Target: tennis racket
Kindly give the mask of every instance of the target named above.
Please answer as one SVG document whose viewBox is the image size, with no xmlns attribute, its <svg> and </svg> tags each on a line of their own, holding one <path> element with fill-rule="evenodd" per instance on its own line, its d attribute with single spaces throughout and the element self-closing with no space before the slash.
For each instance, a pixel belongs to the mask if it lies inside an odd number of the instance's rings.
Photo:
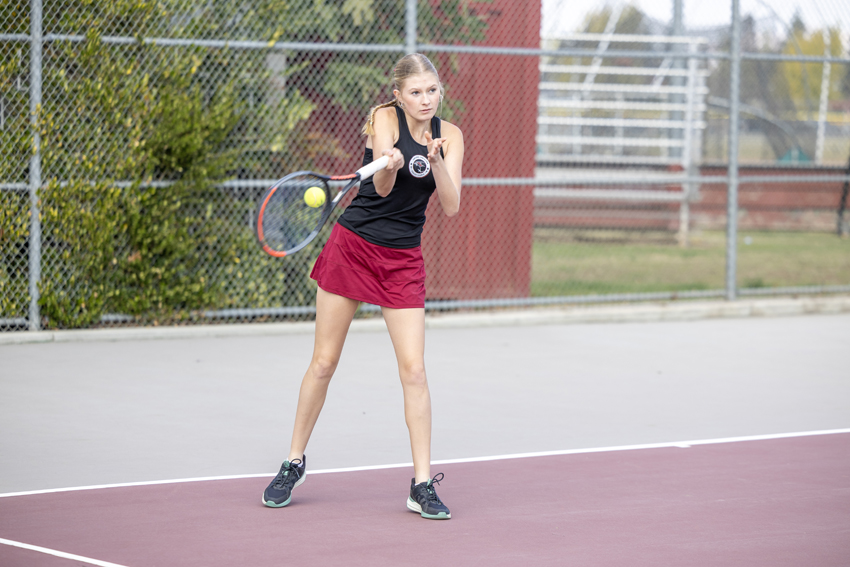
<svg viewBox="0 0 850 567">
<path fill-rule="evenodd" d="M 387 166 L 390 157 L 384 156 L 362 167 L 352 174 L 340 176 L 328 176 L 308 171 L 294 172 L 280 179 L 267 190 L 262 200 L 257 217 L 257 236 L 262 249 L 271 256 L 284 257 L 301 250 L 313 240 L 330 217 L 332 212 L 349 190 Z M 331 201 L 329 181 L 348 181 L 345 185 Z"/>
</svg>

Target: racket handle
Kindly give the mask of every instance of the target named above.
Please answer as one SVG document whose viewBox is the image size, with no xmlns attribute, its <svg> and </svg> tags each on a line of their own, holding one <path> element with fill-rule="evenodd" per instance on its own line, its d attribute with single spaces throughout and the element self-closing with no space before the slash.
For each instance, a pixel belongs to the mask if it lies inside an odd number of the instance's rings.
<svg viewBox="0 0 850 567">
<path fill-rule="evenodd" d="M 386 168 L 389 162 L 389 156 L 385 155 L 369 164 L 362 167 L 356 172 L 360 177 L 362 181 L 369 178 L 379 171 Z"/>
</svg>

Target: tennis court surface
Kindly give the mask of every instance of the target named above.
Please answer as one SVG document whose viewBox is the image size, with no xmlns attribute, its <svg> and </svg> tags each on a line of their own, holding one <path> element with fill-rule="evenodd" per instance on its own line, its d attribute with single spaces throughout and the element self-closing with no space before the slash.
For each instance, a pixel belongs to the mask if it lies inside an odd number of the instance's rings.
<svg viewBox="0 0 850 567">
<path fill-rule="evenodd" d="M 380 333 L 352 333 L 309 451 L 308 477 L 287 509 L 268 509 L 259 497 L 283 457 L 309 335 L 3 346 L 0 500 L 0 566 L 118 565 L 127 567 L 163 565 L 510 565 L 789 565 L 847 566 L 850 562 L 850 375 L 846 349 L 850 317 L 837 315 L 641 324 L 557 325 L 428 331 L 427 358 L 435 408 L 434 471 L 446 473 L 438 492 L 452 509 L 452 521 L 426 521 L 404 507 L 411 468 L 390 464 L 405 462 L 404 426 L 388 337 Z"/>
</svg>

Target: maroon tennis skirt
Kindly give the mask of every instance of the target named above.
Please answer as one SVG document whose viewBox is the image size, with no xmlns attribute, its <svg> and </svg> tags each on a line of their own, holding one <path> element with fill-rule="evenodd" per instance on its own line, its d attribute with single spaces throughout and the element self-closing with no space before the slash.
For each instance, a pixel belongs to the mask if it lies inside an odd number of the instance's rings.
<svg viewBox="0 0 850 567">
<path fill-rule="evenodd" d="M 320 288 L 331 293 L 359 301 L 391 308 L 423 308 L 425 297 L 425 271 L 421 247 L 402 249 L 389 248 L 373 244 L 337 223 L 313 268 L 310 277 L 318 282 Z"/>
</svg>

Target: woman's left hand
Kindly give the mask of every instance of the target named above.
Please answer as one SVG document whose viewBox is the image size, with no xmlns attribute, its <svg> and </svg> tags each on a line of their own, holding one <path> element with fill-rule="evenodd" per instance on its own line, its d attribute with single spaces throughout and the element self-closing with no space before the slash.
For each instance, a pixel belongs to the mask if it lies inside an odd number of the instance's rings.
<svg viewBox="0 0 850 567">
<path fill-rule="evenodd" d="M 440 152 L 442 146 L 446 139 L 444 138 L 439 138 L 433 139 L 430 132 L 425 131 L 425 135 L 428 152 L 427 158 L 433 163 L 442 159 Z"/>
</svg>

